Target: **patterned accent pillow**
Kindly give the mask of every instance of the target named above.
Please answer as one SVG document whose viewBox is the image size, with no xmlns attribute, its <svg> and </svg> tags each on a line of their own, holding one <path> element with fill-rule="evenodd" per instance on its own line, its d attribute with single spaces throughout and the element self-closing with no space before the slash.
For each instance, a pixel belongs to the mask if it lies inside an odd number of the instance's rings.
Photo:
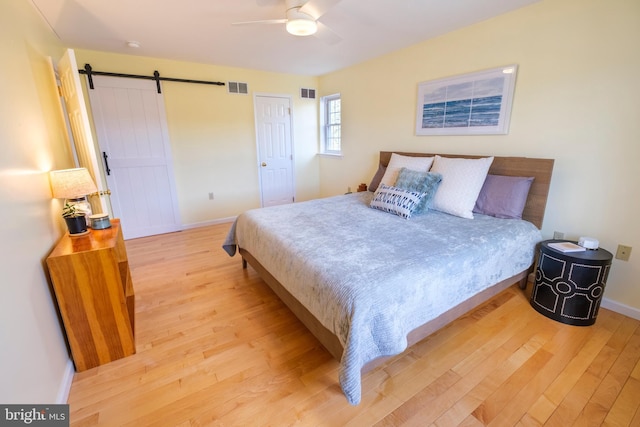
<svg viewBox="0 0 640 427">
<path fill-rule="evenodd" d="M 436 155 L 431 171 L 442 174 L 442 181 L 433 200 L 433 209 L 446 213 L 464 218 L 473 219 L 472 211 L 494 157 L 473 159 L 455 158 L 447 158 Z"/>
<path fill-rule="evenodd" d="M 395 186 L 398 174 L 402 167 L 406 167 L 407 169 L 428 172 L 435 158 L 431 157 L 417 157 L 400 155 L 396 153 L 392 153 L 388 166 L 382 178 L 381 182 L 388 186 Z"/>
<path fill-rule="evenodd" d="M 413 211 L 419 203 L 422 197 L 422 193 L 408 191 L 381 183 L 378 187 L 370 204 L 371 208 L 377 209 L 397 215 L 408 220 L 411 216 Z"/>
<path fill-rule="evenodd" d="M 403 167 L 399 172 L 395 187 L 401 188 L 410 191 L 422 193 L 424 194 L 419 204 L 413 212 L 413 214 L 418 214 L 426 212 L 431 207 L 432 201 L 442 179 L 442 175 L 438 173 L 424 172 L 420 172 L 408 169 Z"/>
</svg>

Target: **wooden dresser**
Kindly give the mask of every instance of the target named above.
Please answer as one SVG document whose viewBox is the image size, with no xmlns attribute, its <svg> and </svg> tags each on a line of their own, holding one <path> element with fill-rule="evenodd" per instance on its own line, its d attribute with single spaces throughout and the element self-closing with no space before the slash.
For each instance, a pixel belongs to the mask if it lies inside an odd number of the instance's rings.
<svg viewBox="0 0 640 427">
<path fill-rule="evenodd" d="M 75 365 L 77 371 L 83 371 L 135 353 L 134 316 L 134 294 L 125 246 L 119 220 L 111 219 L 111 228 L 100 230 L 90 230 L 86 236 L 71 237 L 67 234 L 61 239 L 47 259 L 47 263 Z"/>
</svg>

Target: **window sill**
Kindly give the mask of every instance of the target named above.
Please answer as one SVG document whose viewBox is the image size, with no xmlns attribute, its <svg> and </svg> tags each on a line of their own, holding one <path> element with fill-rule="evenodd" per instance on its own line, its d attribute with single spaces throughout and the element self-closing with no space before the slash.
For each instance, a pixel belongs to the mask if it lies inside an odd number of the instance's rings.
<svg viewBox="0 0 640 427">
<path fill-rule="evenodd" d="M 321 157 L 332 158 L 342 158 L 343 156 L 343 154 L 325 153 L 318 153 L 317 155 Z"/>
</svg>

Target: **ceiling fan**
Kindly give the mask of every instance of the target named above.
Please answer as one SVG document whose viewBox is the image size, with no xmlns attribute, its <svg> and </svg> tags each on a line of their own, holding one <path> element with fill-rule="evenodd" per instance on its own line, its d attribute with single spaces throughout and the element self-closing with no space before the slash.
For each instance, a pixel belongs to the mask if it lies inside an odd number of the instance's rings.
<svg viewBox="0 0 640 427">
<path fill-rule="evenodd" d="M 292 35 L 301 36 L 315 35 L 331 44 L 336 43 L 342 39 L 339 36 L 326 26 L 319 21 L 320 17 L 332 7 L 342 0 L 285 0 L 285 14 L 286 18 L 254 21 L 236 22 L 231 25 L 277 24 L 285 24 L 286 31 Z"/>
</svg>

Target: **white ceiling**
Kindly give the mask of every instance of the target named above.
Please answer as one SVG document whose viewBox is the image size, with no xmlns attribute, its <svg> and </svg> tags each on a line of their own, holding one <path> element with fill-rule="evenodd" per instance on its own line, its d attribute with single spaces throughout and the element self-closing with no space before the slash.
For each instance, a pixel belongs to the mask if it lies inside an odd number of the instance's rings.
<svg viewBox="0 0 640 427">
<path fill-rule="evenodd" d="M 68 47 L 173 59 L 195 62 L 306 75 L 322 75 L 381 55 L 536 2 L 541 0 L 310 0 L 315 3 L 335 3 L 318 20 L 340 37 L 340 41 L 326 41 L 321 32 L 314 36 L 298 37 L 288 34 L 283 24 L 234 26 L 234 22 L 285 18 L 285 0 L 31 0 L 60 39 Z M 140 48 L 127 47 L 127 41 L 139 41 Z"/>
</svg>

